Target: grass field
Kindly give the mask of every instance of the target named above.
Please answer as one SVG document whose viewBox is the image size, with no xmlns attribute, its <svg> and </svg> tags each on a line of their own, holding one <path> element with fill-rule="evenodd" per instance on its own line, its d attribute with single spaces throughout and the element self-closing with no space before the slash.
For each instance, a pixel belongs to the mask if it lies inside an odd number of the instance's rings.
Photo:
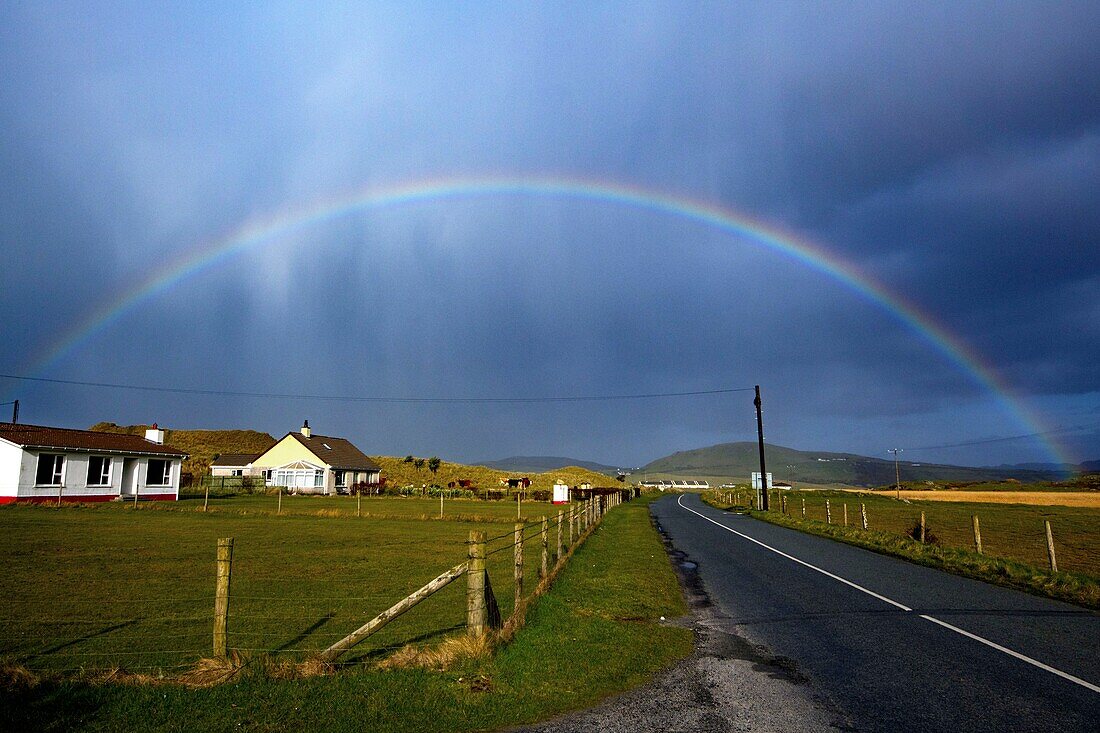
<svg viewBox="0 0 1100 733">
<path fill-rule="evenodd" d="M 1040 506 L 1059 506 L 1100 508 L 1100 492 L 1050 491 L 975 491 L 963 490 L 941 491 L 910 491 L 904 490 L 900 492 L 902 498 L 909 500 L 955 502 L 1020 504 Z"/>
<path fill-rule="evenodd" d="M 450 670 L 400 669 L 381 671 L 369 663 L 379 648 L 421 637 L 434 638 L 461 618 L 450 613 L 461 601 L 433 598 L 391 626 L 393 637 L 360 656 L 361 663 L 331 675 L 293 680 L 275 679 L 264 666 L 250 665 L 236 682 L 203 689 L 189 689 L 176 684 L 126 685 L 48 678 L 35 684 L 4 679 L 5 704 L 0 707 L 0 727 L 8 730 L 181 731 L 199 730 L 432 731 L 489 730 L 528 722 L 591 703 L 640 682 L 691 651 L 691 632 L 655 622 L 687 611 L 643 499 L 616 508 L 581 547 L 547 595 L 539 599 L 515 640 L 489 658 L 469 660 Z M 238 539 L 233 596 L 298 589 L 295 603 L 277 607 L 286 620 L 277 631 L 271 613 L 259 614 L 287 648 L 310 647 L 316 634 L 354 610 L 368 614 L 365 603 L 329 599 L 354 593 L 388 598 L 408 587 L 402 580 L 424 572 L 430 577 L 464 552 L 461 540 L 469 524 L 448 521 L 362 520 L 317 516 L 126 510 L 120 507 L 51 509 L 19 506 L 0 510 L 5 550 L 22 550 L 15 560 L 15 579 L 4 579 L 4 598 L 16 598 L 24 612 L 54 616 L 68 609 L 85 613 L 154 600 L 201 598 L 194 607 L 179 607 L 179 615 L 202 615 L 211 608 L 213 539 L 230 533 Z M 137 626 L 125 628 L 138 645 L 156 629 L 150 614 L 142 614 Z M 58 628 L 55 647 L 75 640 L 66 628 Z M 501 581 L 497 596 L 510 608 L 510 585 Z M 116 633 L 110 632 L 75 644 L 76 649 Z M 490 556 L 490 574 L 499 561 Z"/>
<path fill-rule="evenodd" d="M 439 520 L 439 500 L 389 498 L 363 499 L 363 517 L 357 518 L 354 497 L 283 497 L 281 515 L 276 515 L 277 497 L 251 496 L 214 500 L 206 514 L 199 500 L 157 503 L 51 507 L 14 505 L 0 509 L 0 551 L 9 559 L 0 582 L 0 655 L 34 669 L 69 670 L 118 667 L 161 674 L 190 664 L 211 651 L 215 545 L 218 537 L 235 538 L 228 645 L 237 649 L 300 657 L 323 648 L 466 557 L 468 531 L 477 528 L 498 539 L 488 549 L 510 542 L 517 507 L 505 502 L 446 501 L 445 519 Z M 405 643 L 434 640 L 464 624 L 464 583 L 455 583 L 370 639 L 352 657 L 375 658 Z M 513 598 L 511 551 L 490 555 L 490 575 L 504 614 L 511 612 Z M 522 505 L 525 517 L 556 516 L 557 509 L 546 503 Z M 525 554 L 527 578 L 533 578 L 540 555 L 532 549 Z"/>
<path fill-rule="evenodd" d="M 925 512 L 927 526 L 938 544 L 966 549 L 973 549 L 972 514 L 979 517 L 984 553 L 990 556 L 1008 558 L 1041 568 L 1048 566 L 1044 520 L 1049 520 L 1052 524 L 1059 569 L 1100 576 L 1100 508 L 1012 504 L 996 502 L 947 502 L 923 497 L 904 501 L 880 494 L 854 494 L 846 492 L 796 491 L 789 494 L 790 513 L 797 516 L 801 511 L 801 500 L 806 499 L 808 518 L 825 521 L 825 500 L 830 500 L 834 524 L 843 524 L 843 504 L 848 504 L 849 525 L 858 526 L 860 502 L 867 506 L 870 528 L 897 534 L 908 534 L 918 522 L 921 511 Z"/>
<path fill-rule="evenodd" d="M 1049 506 L 997 503 L 970 503 L 927 500 L 899 500 L 885 494 L 814 490 L 786 492 L 789 518 L 779 515 L 780 501 L 773 492 L 771 512 L 756 512 L 758 517 L 963 574 L 1094 607 L 1100 607 L 1100 508 Z M 1044 521 L 1051 521 L 1059 573 L 1049 573 Z M 925 544 L 910 540 L 923 510 L 929 543 Z M 978 515 L 984 555 L 974 552 L 972 516 Z M 869 533 L 861 529 L 860 504 L 867 506 Z M 721 494 L 711 494 L 707 498 L 717 506 L 726 506 Z M 832 526 L 826 525 L 826 500 L 831 506 Z M 806 505 L 806 521 L 802 519 L 802 502 Z M 844 521 L 845 505 L 847 509 L 847 528 Z"/>
</svg>

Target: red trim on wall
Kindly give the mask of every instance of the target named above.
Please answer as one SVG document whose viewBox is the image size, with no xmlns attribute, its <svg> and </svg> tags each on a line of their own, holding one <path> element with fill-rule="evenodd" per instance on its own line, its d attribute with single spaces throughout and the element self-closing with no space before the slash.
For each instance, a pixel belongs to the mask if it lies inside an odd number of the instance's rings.
<svg viewBox="0 0 1100 733">
<path fill-rule="evenodd" d="M 119 499 L 118 495 L 66 495 L 62 494 L 62 503 L 87 503 L 112 501 Z M 21 497 L 1 496 L 0 505 L 16 503 L 51 504 L 57 504 L 57 496 L 51 497 L 47 496 Z M 143 494 L 139 495 L 139 501 L 153 500 L 158 501 L 175 501 L 178 497 L 174 494 Z M 123 497 L 122 501 L 133 501 L 133 496 Z"/>
</svg>

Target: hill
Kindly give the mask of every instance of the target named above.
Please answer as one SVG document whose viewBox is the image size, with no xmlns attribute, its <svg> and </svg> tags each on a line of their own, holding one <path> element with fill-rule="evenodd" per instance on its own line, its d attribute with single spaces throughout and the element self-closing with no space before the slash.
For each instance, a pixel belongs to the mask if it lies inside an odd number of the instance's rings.
<svg viewBox="0 0 1100 733">
<path fill-rule="evenodd" d="M 206 474 L 210 464 L 216 456 L 229 453 L 261 453 L 275 443 L 275 439 L 267 433 L 250 430 L 181 430 L 165 429 L 165 443 L 188 453 L 189 457 L 183 464 L 183 471 L 198 476 Z M 121 426 L 110 422 L 101 422 L 92 426 L 89 430 L 120 434 L 143 435 L 149 426 L 143 425 Z"/>
<path fill-rule="evenodd" d="M 529 473 L 542 473 L 568 467 L 577 467 L 614 477 L 618 473 L 618 468 L 594 462 L 563 457 L 545 456 L 514 456 L 505 459 L 476 462 L 472 465 L 482 466 L 508 472 Z"/>
<path fill-rule="evenodd" d="M 382 474 L 387 480 L 387 484 L 420 486 L 434 484 L 445 486 L 452 481 L 472 480 L 475 486 L 481 488 L 498 488 L 501 479 L 526 476 L 532 479 L 532 489 L 550 490 L 556 481 L 560 480 L 572 486 L 587 482 L 595 486 L 617 485 L 616 481 L 603 474 L 576 466 L 565 466 L 545 472 L 503 471 L 483 466 L 462 464 L 442 461 L 437 473 L 433 475 L 425 464 L 418 472 L 413 463 L 406 463 L 403 458 L 383 456 L 370 456 L 382 469 Z"/>
<path fill-rule="evenodd" d="M 1079 464 L 1030 463 L 1010 464 L 1002 464 L 992 467 L 1001 470 L 1032 470 L 1048 472 L 1061 472 L 1066 474 L 1081 473 L 1100 471 L 1100 460 L 1093 460 L 1091 461 L 1085 461 Z"/>
<path fill-rule="evenodd" d="M 868 457 L 855 454 L 803 451 L 770 444 L 765 446 L 767 465 L 775 480 L 819 484 L 843 484 L 855 486 L 875 486 L 894 483 L 895 477 L 894 460 Z M 748 482 L 752 472 L 758 470 L 758 448 L 755 442 L 737 442 L 678 452 L 652 462 L 641 469 L 649 474 L 666 474 L 685 478 L 702 477 L 726 477 L 738 482 Z M 899 462 L 903 481 L 927 480 L 936 481 L 977 481 L 1013 479 L 1025 482 L 1041 481 L 1062 477 L 1058 472 L 1017 469 L 977 468 L 903 461 Z"/>
</svg>

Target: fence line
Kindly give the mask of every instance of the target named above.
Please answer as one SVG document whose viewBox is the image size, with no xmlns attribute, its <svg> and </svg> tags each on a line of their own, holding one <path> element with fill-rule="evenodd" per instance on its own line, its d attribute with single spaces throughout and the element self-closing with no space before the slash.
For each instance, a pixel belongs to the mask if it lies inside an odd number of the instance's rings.
<svg viewBox="0 0 1100 733">
<path fill-rule="evenodd" d="M 988 514 L 995 521 L 987 522 L 983 511 L 975 511 L 973 505 L 961 506 L 951 503 L 911 506 L 911 498 L 897 502 L 892 497 L 872 495 L 888 503 L 879 505 L 880 516 L 876 520 L 866 502 L 858 502 L 859 517 L 854 527 L 909 537 L 922 544 L 934 544 L 958 548 L 985 555 L 990 553 L 990 543 L 1002 549 L 997 555 L 1039 568 L 1046 567 L 1053 573 L 1059 572 L 1060 566 L 1055 539 L 1054 521 L 1041 516 L 1047 506 L 1028 506 L 1040 516 L 1027 520 L 999 514 L 1000 504 L 989 504 Z M 815 504 L 808 509 L 806 494 L 799 497 L 801 518 L 815 522 L 832 523 L 831 504 L 840 497 L 834 494 L 811 496 Z M 721 507 L 735 508 L 737 495 L 730 492 L 711 491 L 706 494 L 707 500 Z M 780 512 L 793 517 L 795 513 L 792 500 L 780 493 L 779 501 L 773 504 Z M 1075 544 L 1072 537 L 1062 546 L 1071 548 L 1079 559 L 1084 548 L 1079 541 Z M 848 526 L 848 504 L 844 501 L 842 508 L 845 526 Z M 1095 570 L 1090 567 L 1077 571 L 1095 575 Z M 863 498 L 865 494 L 852 492 L 851 496 Z"/>
<path fill-rule="evenodd" d="M 0 648 L 7 659 L 53 672 L 112 668 L 169 670 L 185 668 L 205 654 L 223 658 L 237 652 L 277 654 L 319 654 L 350 635 L 341 628 L 372 604 L 391 609 L 400 598 L 385 592 L 316 596 L 306 590 L 318 582 L 333 584 L 333 579 L 288 573 L 264 573 L 266 563 L 245 555 L 247 547 L 223 537 L 215 554 L 214 598 L 188 594 L 95 599 L 95 606 L 111 613 L 100 618 L 84 609 L 69 619 L 56 612 L 47 617 L 15 616 L 10 621 L 31 626 L 0 630 Z M 511 531 L 486 537 L 483 548 L 484 584 L 481 591 L 465 590 L 467 611 L 485 615 L 485 624 L 464 624 L 477 633 L 522 621 L 527 608 L 598 524 L 606 512 L 625 501 L 626 494 L 591 498 L 554 508 L 552 515 L 515 523 Z M 506 623 L 493 586 L 501 581 L 516 583 L 508 597 L 511 615 Z M 445 620 L 451 613 L 435 611 L 428 638 L 462 627 Z M 50 602 L 53 598 L 45 594 L 38 597 L 9 597 L 4 600 L 21 609 Z M 340 576 L 338 581 L 350 590 L 361 588 L 377 576 Z M 371 647 L 371 656 L 389 649 L 395 636 L 389 635 Z M 524 553 L 525 544 L 534 541 L 545 547 L 545 562 L 538 554 Z M 269 584 L 305 585 L 287 594 L 272 593 Z M 534 564 L 541 581 L 528 589 L 524 574 Z M 520 557 L 502 564 L 493 558 L 510 549 Z M 306 638 L 322 643 L 322 650 L 303 643 Z M 449 547 L 468 543 L 446 540 Z M 198 605 L 214 611 L 195 612 Z"/>
</svg>

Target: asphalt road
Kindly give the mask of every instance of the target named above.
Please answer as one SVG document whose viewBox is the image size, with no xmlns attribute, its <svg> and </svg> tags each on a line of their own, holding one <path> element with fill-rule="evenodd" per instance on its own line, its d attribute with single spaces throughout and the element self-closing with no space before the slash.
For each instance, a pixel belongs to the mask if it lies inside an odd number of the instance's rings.
<svg viewBox="0 0 1100 733">
<path fill-rule="evenodd" d="M 856 731 L 1100 731 L 1100 615 L 1073 606 L 966 579 L 708 507 L 695 494 L 666 498 L 652 505 L 653 514 L 676 549 L 698 565 L 698 574 L 715 609 L 716 624 L 780 665 L 835 714 L 833 725 Z"/>
</svg>

